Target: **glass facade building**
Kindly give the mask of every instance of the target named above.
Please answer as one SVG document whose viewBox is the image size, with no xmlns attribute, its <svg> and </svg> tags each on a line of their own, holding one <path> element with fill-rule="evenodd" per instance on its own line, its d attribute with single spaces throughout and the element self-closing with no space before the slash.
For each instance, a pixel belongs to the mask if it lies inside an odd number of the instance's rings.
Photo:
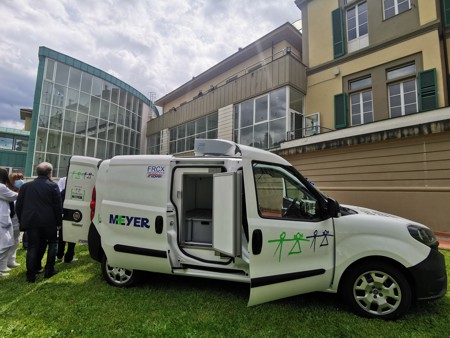
<svg viewBox="0 0 450 338">
<path fill-rule="evenodd" d="M 153 107 L 153 103 L 141 93 L 120 80 L 96 68 L 65 55 L 44 47 L 39 48 L 39 64 L 34 101 L 26 173 L 27 177 L 33 175 L 32 169 L 42 161 L 51 162 L 54 168 L 53 176 L 60 177 L 65 176 L 69 160 L 72 155 L 92 156 L 103 159 L 110 158 L 115 155 L 141 154 L 141 135 L 145 135 L 143 119 L 147 117 Z"/>
</svg>

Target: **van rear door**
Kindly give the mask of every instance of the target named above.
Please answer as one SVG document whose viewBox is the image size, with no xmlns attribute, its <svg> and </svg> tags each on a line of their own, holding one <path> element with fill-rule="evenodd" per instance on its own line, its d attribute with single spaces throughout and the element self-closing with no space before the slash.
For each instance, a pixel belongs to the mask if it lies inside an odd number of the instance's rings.
<svg viewBox="0 0 450 338">
<path fill-rule="evenodd" d="M 88 233 L 91 222 L 91 213 L 90 204 L 94 187 L 96 181 L 98 169 L 101 159 L 81 156 L 72 156 L 69 163 L 69 168 L 67 176 L 64 205 L 63 232 L 63 237 L 64 241 L 76 243 L 87 243 Z"/>
</svg>

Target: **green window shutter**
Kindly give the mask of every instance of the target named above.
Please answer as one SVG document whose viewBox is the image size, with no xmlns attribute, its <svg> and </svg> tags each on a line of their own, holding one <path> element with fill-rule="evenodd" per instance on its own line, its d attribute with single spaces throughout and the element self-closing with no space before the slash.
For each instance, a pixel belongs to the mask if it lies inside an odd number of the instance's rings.
<svg viewBox="0 0 450 338">
<path fill-rule="evenodd" d="M 444 23 L 446 28 L 450 27 L 450 0 L 442 0 L 443 17 Z"/>
<path fill-rule="evenodd" d="M 337 58 L 343 56 L 345 52 L 344 45 L 344 33 L 343 16 L 343 12 L 342 8 L 338 8 L 332 12 L 332 19 L 333 41 L 333 52 L 334 58 Z"/>
<path fill-rule="evenodd" d="M 346 93 L 342 93 L 334 96 L 334 100 L 335 122 L 335 129 L 347 128 L 347 97 Z"/>
<path fill-rule="evenodd" d="M 419 111 L 425 111 L 435 109 L 438 107 L 438 96 L 436 78 L 436 69 L 431 69 L 418 73 L 418 87 L 419 107 Z"/>
</svg>

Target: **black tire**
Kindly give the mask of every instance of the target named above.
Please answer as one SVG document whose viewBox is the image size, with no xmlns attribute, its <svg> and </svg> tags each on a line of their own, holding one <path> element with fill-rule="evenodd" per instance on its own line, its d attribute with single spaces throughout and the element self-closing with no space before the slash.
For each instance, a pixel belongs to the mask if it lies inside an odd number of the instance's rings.
<svg viewBox="0 0 450 338">
<path fill-rule="evenodd" d="M 118 287 L 129 287 L 134 286 L 138 282 L 139 278 L 139 271 L 127 269 L 119 267 L 114 267 L 109 265 L 105 254 L 102 259 L 101 266 L 102 273 L 103 277 L 108 284 Z"/>
<path fill-rule="evenodd" d="M 391 265 L 381 262 L 367 262 L 364 264 L 358 265 L 352 268 L 345 277 L 343 281 L 342 292 L 344 299 L 355 313 L 363 317 L 384 319 L 389 320 L 395 319 L 403 315 L 410 308 L 412 300 L 412 295 L 411 288 L 403 273 Z"/>
</svg>

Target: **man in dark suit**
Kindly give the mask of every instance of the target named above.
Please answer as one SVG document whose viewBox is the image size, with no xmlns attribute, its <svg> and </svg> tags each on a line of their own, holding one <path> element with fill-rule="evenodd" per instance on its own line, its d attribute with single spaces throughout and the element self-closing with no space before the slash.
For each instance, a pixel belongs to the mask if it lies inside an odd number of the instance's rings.
<svg viewBox="0 0 450 338">
<path fill-rule="evenodd" d="M 52 182 L 51 178 L 53 168 L 51 164 L 47 162 L 42 162 L 36 168 L 36 173 L 38 177 L 33 181 L 24 184 L 20 189 L 16 204 L 16 211 L 20 225 L 20 230 L 27 232 L 28 238 L 28 247 L 26 260 L 27 274 L 27 282 L 35 282 L 37 274 L 41 266 L 42 258 L 48 245 L 47 258 L 44 277 L 49 278 L 57 273 L 54 268 L 57 249 L 57 229 L 62 226 L 62 214 L 63 214 L 60 191 L 56 183 Z"/>
</svg>

